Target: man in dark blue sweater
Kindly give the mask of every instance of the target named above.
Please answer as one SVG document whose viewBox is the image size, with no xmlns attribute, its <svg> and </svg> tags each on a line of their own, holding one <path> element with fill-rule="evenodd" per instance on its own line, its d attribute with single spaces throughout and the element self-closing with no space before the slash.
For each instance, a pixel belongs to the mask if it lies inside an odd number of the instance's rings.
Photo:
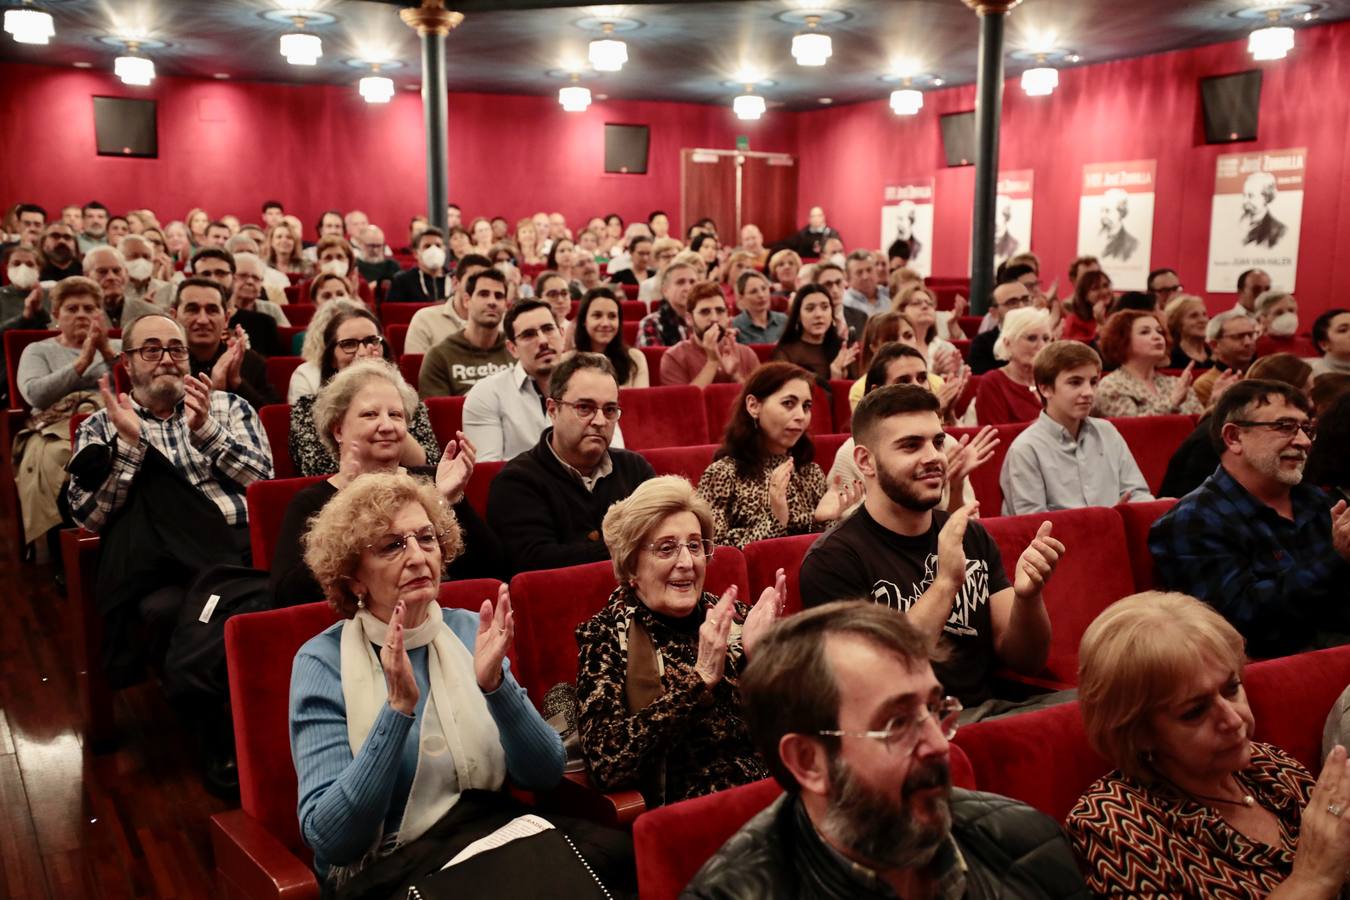
<svg viewBox="0 0 1350 900">
<path fill-rule="evenodd" d="M 546 407 L 553 426 L 545 430 L 536 446 L 511 460 L 492 481 L 487 510 L 488 522 L 501 540 L 509 566 L 516 572 L 564 567 L 609 559 L 609 552 L 601 535 L 601 523 L 610 505 L 628 496 L 642 482 L 655 475 L 651 466 L 640 454 L 610 447 L 621 409 L 618 402 L 618 387 L 613 367 L 602 354 L 576 353 L 557 366 L 552 375 Z"/>
</svg>

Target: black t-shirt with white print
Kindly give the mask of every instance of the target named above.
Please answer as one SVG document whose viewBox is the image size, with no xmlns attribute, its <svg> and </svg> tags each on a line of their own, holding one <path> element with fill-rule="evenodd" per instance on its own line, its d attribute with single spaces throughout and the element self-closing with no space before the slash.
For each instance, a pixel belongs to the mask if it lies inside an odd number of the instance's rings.
<svg viewBox="0 0 1350 900">
<path fill-rule="evenodd" d="M 934 510 L 930 531 L 918 536 L 903 536 L 877 523 L 862 506 L 854 514 L 815 542 L 804 559 L 800 571 L 800 589 L 804 607 L 808 608 L 841 599 L 868 598 L 902 612 L 909 610 L 934 581 L 937 565 L 938 535 L 949 514 Z M 1011 586 L 1004 570 L 997 544 L 976 520 L 969 523 L 963 541 L 967 574 L 943 629 L 943 643 L 947 659 L 934 663 L 934 671 L 944 688 L 969 708 L 991 698 L 990 677 L 996 664 L 989 597 Z"/>
</svg>

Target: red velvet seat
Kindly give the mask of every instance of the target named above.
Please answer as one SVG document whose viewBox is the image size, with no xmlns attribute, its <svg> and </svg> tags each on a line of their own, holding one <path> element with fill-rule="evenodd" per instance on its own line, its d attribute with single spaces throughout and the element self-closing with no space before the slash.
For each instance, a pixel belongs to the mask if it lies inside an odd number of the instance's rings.
<svg viewBox="0 0 1350 900">
<path fill-rule="evenodd" d="M 968 379 L 965 387 L 957 401 L 953 412 L 958 420 L 963 417 L 977 394 L 982 376 L 977 374 L 972 374 Z"/>
<path fill-rule="evenodd" d="M 821 469 L 827 476 L 833 464 L 838 451 L 843 444 L 852 436 L 847 433 L 832 433 L 826 434 L 812 435 L 815 451 L 814 460 Z"/>
<path fill-rule="evenodd" d="M 1136 592 L 1154 589 L 1156 584 L 1153 559 L 1148 548 L 1148 532 L 1156 520 L 1175 505 L 1176 499 L 1163 499 L 1150 502 L 1121 504 L 1114 508 L 1122 518 L 1129 561 Z"/>
<path fill-rule="evenodd" d="M 325 476 L 283 478 L 252 482 L 245 493 L 252 552 L 253 567 L 269 571 L 286 509 L 295 495 L 302 489 L 323 479 Z"/>
<path fill-rule="evenodd" d="M 318 884 L 308 862 L 312 855 L 300 838 L 297 814 L 297 777 L 291 761 L 288 720 L 290 673 L 293 658 L 304 643 L 338 619 L 325 602 L 232 617 L 226 624 L 225 637 L 240 786 L 241 809 L 212 816 L 211 831 L 219 882 L 231 897 L 317 898 Z M 500 582 L 485 579 L 442 584 L 440 599 L 441 605 L 477 610 L 485 596 L 495 597 Z"/>
<path fill-rule="evenodd" d="M 771 297 L 771 303 L 770 307 L 773 311 L 785 313 L 789 312 L 791 302 L 791 298 L 784 294 L 773 294 Z"/>
<path fill-rule="evenodd" d="M 423 354 L 406 353 L 399 357 L 399 370 L 406 382 L 415 390 L 419 389 L 420 372 L 424 357 Z"/>
<path fill-rule="evenodd" d="M 802 561 L 808 550 L 821 535 L 812 533 L 752 542 L 743 549 L 747 570 L 750 601 L 757 600 L 764 589 L 773 586 L 778 567 L 785 569 L 786 587 L 783 614 L 789 615 L 802 610 L 799 573 Z"/>
<path fill-rule="evenodd" d="M 265 359 L 267 379 L 279 398 L 287 398 L 291 377 L 296 369 L 306 361 L 300 356 L 276 356 Z"/>
<path fill-rule="evenodd" d="M 771 361 L 773 352 L 776 346 L 775 344 L 747 344 L 756 354 L 761 364 Z"/>
<path fill-rule="evenodd" d="M 637 861 L 640 896 L 645 900 L 675 900 L 707 860 L 752 817 L 779 798 L 783 791 L 774 779 L 765 779 L 747 785 L 676 803 L 643 813 L 634 824 L 633 835 Z M 953 746 L 950 753 L 951 778 L 955 786 L 973 789 L 975 784 L 969 761 L 958 747 Z"/>
<path fill-rule="evenodd" d="M 536 706 L 540 705 L 546 692 L 556 684 L 576 682 L 578 654 L 574 628 L 603 608 L 609 596 L 617 586 L 612 564 L 606 561 L 567 568 L 521 573 L 511 580 L 511 593 L 516 623 L 516 647 L 521 663 L 517 677 Z M 739 585 L 744 598 L 747 584 L 745 559 L 736 548 L 718 546 L 707 570 L 704 590 L 719 594 L 732 584 Z"/>
<path fill-rule="evenodd" d="M 396 324 L 408 325 L 415 314 L 420 310 L 438 304 L 432 303 L 413 303 L 396 302 L 392 303 L 384 303 L 379 306 L 378 315 L 382 324 L 386 327 Z"/>
<path fill-rule="evenodd" d="M 653 380 L 659 383 L 659 376 L 661 360 L 667 348 L 663 346 L 645 346 L 638 348 L 644 355 L 647 361 L 649 376 L 649 381 Z"/>
<path fill-rule="evenodd" d="M 1112 508 L 1088 508 L 995 518 L 981 522 L 999 546 L 1005 571 L 1012 582 L 1016 562 L 1045 520 L 1053 524 L 1052 536 L 1061 541 L 1066 549 L 1042 596 L 1052 625 L 1051 645 L 1044 671 L 1028 681 L 1052 688 L 1070 687 L 1077 683 L 1078 645 L 1085 629 L 1107 605 L 1135 592 L 1134 578 L 1122 553 L 1126 541 L 1121 517 Z"/>
<path fill-rule="evenodd" d="M 277 335 L 279 355 L 298 355 L 306 328 L 294 324 L 290 325 L 277 327 Z"/>
<path fill-rule="evenodd" d="M 704 444 L 684 447 L 654 448 L 642 451 L 642 455 L 649 461 L 657 475 L 680 475 L 696 486 L 703 472 L 712 461 L 718 445 Z"/>
<path fill-rule="evenodd" d="M 486 507 L 491 481 L 506 463 L 506 461 L 485 461 L 476 463 L 468 485 L 465 490 L 465 495 L 471 507 L 482 517 L 486 518 Z"/>
<path fill-rule="evenodd" d="M 405 324 L 384 325 L 384 334 L 394 360 L 400 359 L 403 355 L 409 326 Z"/>
<path fill-rule="evenodd" d="M 973 315 L 965 315 L 958 318 L 958 325 L 967 338 L 973 340 L 979 332 L 979 328 L 983 321 L 983 316 Z"/>
<path fill-rule="evenodd" d="M 640 321 L 639 319 L 625 319 L 622 324 L 622 333 L 624 342 L 629 346 L 636 346 L 637 343 Z"/>
<path fill-rule="evenodd" d="M 631 301 L 635 301 L 637 299 L 640 289 L 640 285 L 633 285 L 623 284 L 618 286 L 622 289 L 624 297 Z"/>
<path fill-rule="evenodd" d="M 854 379 L 830 379 L 829 384 L 829 392 L 833 427 L 836 432 L 849 432 L 851 426 L 852 408 L 849 402 L 849 393 L 855 381 Z"/>
<path fill-rule="evenodd" d="M 462 431 L 463 408 L 465 399 L 462 395 L 453 397 L 437 397 L 429 398 L 424 401 L 427 407 L 431 424 L 439 446 L 443 449 L 450 440 L 455 439 L 456 431 Z"/>
<path fill-rule="evenodd" d="M 709 442 L 720 443 L 727 424 L 732 416 L 734 407 L 742 388 L 739 383 L 713 383 L 702 388 L 705 411 L 708 427 Z M 814 436 L 833 433 L 834 429 L 830 409 L 830 398 L 823 387 L 813 383 L 813 402 L 812 417 L 808 432 Z"/>
<path fill-rule="evenodd" d="M 647 303 L 634 299 L 631 300 L 625 299 L 620 301 L 622 316 L 625 322 L 630 321 L 636 322 L 647 315 L 649 311 Z"/>
<path fill-rule="evenodd" d="M 9 408 L 27 411 L 30 407 L 18 388 L 17 370 L 24 349 L 30 344 L 58 336 L 61 332 L 53 330 L 37 330 L 15 329 L 3 333 L 3 342 L 9 390 Z M 3 451 L 8 455 L 9 445 L 8 441 Z"/>
<path fill-rule="evenodd" d="M 1003 499 L 999 478 L 1008 449 L 1015 438 L 1027 427 L 1028 423 L 1008 423 L 995 426 L 1001 442 L 994 448 L 991 458 L 970 474 L 969 480 L 976 498 L 980 502 L 980 518 L 993 518 L 1001 515 Z M 966 434 L 973 438 L 982 429 L 976 426 L 947 428 L 948 439 L 959 439 Z"/>
<path fill-rule="evenodd" d="M 1161 487 L 1169 461 L 1183 441 L 1192 434 L 1196 426 L 1195 419 L 1189 415 L 1165 415 L 1167 416 L 1126 417 L 1109 419 L 1125 440 L 1152 493 L 1157 494 Z"/>
<path fill-rule="evenodd" d="M 273 458 L 274 478 L 291 478 L 297 475 L 289 453 L 289 432 L 290 404 L 270 404 L 262 407 L 258 412 L 265 431 Z"/>
<path fill-rule="evenodd" d="M 632 450 L 644 450 L 652 448 L 704 444 L 708 431 L 702 393 L 699 388 L 689 385 L 669 385 L 644 388 L 622 388 L 619 393 L 623 414 L 621 424 L 626 448 Z"/>
<path fill-rule="evenodd" d="M 287 306 L 300 302 L 300 285 L 293 282 L 284 288 L 284 293 Z"/>
<path fill-rule="evenodd" d="M 306 327 L 312 319 L 317 307 L 307 300 L 302 298 L 299 302 L 293 302 L 286 305 L 284 311 L 288 320 L 293 326 Z M 305 283 L 301 293 L 305 294 L 308 290 L 308 283 Z"/>
<path fill-rule="evenodd" d="M 969 338 L 964 340 L 955 340 L 950 341 L 960 354 L 963 362 L 969 359 L 970 347 L 972 342 Z"/>
</svg>

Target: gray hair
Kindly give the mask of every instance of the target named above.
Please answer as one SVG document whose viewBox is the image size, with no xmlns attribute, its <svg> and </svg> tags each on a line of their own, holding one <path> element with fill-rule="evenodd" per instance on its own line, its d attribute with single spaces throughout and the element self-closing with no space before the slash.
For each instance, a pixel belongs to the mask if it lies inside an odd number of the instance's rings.
<svg viewBox="0 0 1350 900">
<path fill-rule="evenodd" d="M 261 258 L 256 253 L 246 252 L 234 253 L 236 272 L 241 268 L 240 264 L 244 262 L 251 262 L 256 263 L 259 268 L 260 272 L 265 273 L 268 267 Z"/>
<path fill-rule="evenodd" d="M 549 397 L 556 402 L 561 400 L 572 377 L 579 371 L 590 370 L 601 372 L 617 382 L 617 376 L 612 363 L 603 354 L 591 352 L 575 352 L 556 367 L 550 377 Z"/>
<path fill-rule="evenodd" d="M 1221 337 L 1227 324 L 1238 319 L 1246 319 L 1251 321 L 1252 317 L 1246 312 L 1242 310 L 1230 310 L 1218 314 L 1209 320 L 1206 327 L 1206 339 L 1211 342 L 1217 342 Z"/>
<path fill-rule="evenodd" d="M 166 312 L 148 312 L 135 318 L 123 327 L 122 336 L 122 348 L 134 348 L 133 334 L 140 323 L 148 319 L 158 317 L 172 322 L 185 342 L 186 340 L 186 332 L 182 324 Z"/>
<path fill-rule="evenodd" d="M 1261 293 L 1255 300 L 1255 309 L 1258 315 L 1264 315 L 1274 305 L 1284 299 L 1294 299 L 1294 295 L 1291 293 L 1282 289 L 1275 288 Z"/>
<path fill-rule="evenodd" d="M 257 255 L 259 249 L 256 241 L 241 232 L 234 235 L 226 242 L 225 249 L 232 254 L 236 255 L 246 253 Z"/>
<path fill-rule="evenodd" d="M 367 359 L 354 362 L 331 378 L 318 392 L 313 409 L 315 427 L 321 442 L 335 459 L 340 459 L 340 450 L 332 434 L 333 429 L 345 416 L 354 398 L 359 391 L 372 382 L 383 380 L 396 388 L 403 403 L 406 424 L 410 427 L 419 405 L 418 396 L 392 364 L 384 360 Z"/>
<path fill-rule="evenodd" d="M 613 567 L 617 582 L 627 583 L 636 578 L 638 558 L 643 543 L 649 539 L 649 535 L 667 516 L 690 511 L 698 521 L 704 539 L 713 538 L 713 513 L 708 503 L 685 478 L 675 475 L 653 477 L 643 482 L 626 498 L 611 505 L 602 522 L 602 535 L 611 552 Z"/>
<path fill-rule="evenodd" d="M 94 267 L 90 260 L 98 253 L 111 253 L 121 268 L 125 269 L 126 260 L 121 251 L 110 245 L 101 245 L 94 248 L 85 254 L 83 261 L 83 271 L 87 275 L 92 271 Z"/>
<path fill-rule="evenodd" d="M 994 347 L 994 354 L 997 359 L 1007 361 L 1011 359 L 1011 344 L 1029 329 L 1038 326 L 1050 328 L 1050 313 L 1046 310 L 1029 307 L 1010 310 L 1004 317 L 999 334 Z"/>
</svg>

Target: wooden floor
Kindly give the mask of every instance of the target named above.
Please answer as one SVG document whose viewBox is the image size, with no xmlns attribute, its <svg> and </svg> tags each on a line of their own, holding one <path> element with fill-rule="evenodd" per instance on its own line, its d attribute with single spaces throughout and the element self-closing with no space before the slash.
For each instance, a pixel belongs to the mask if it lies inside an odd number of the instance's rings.
<svg viewBox="0 0 1350 900">
<path fill-rule="evenodd" d="M 96 755 L 84 751 L 71 667 L 70 606 L 54 587 L 54 566 L 20 562 L 14 534 L 13 512 L 6 501 L 0 515 L 0 727 L 0 898 L 192 898 L 217 896 L 207 822 L 210 815 L 229 806 L 203 791 L 199 777 L 195 743 L 178 725 L 157 685 L 143 685 L 118 693 L 115 705 L 121 741 L 112 752 Z"/>
</svg>

